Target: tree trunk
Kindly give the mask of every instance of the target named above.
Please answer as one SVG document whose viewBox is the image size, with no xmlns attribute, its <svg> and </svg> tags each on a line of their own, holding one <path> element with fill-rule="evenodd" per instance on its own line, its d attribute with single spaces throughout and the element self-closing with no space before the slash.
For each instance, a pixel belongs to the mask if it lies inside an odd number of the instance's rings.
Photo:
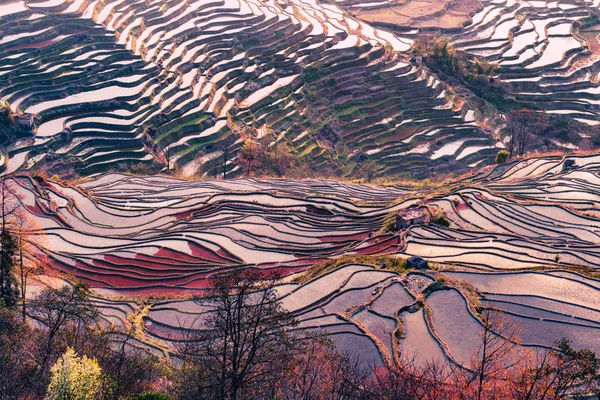
<svg viewBox="0 0 600 400">
<path fill-rule="evenodd" d="M 20 233 L 19 238 L 19 256 L 20 268 L 21 286 L 21 290 L 22 312 L 23 322 L 27 321 L 26 320 L 26 274 L 24 269 L 23 260 L 23 251 L 22 236 Z"/>
<path fill-rule="evenodd" d="M 224 149 L 223 166 L 223 179 L 226 180 L 227 168 L 226 164 L 227 164 L 229 146 L 226 146 L 225 151 Z"/>
</svg>

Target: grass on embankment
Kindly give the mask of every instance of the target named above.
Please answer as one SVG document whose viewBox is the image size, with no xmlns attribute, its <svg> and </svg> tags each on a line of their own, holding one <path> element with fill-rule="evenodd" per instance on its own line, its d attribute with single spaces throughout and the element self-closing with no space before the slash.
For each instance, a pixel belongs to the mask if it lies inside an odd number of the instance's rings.
<svg viewBox="0 0 600 400">
<path fill-rule="evenodd" d="M 403 274 L 412 269 L 407 266 L 407 262 L 405 258 L 393 255 L 346 255 L 339 258 L 322 261 L 313 266 L 304 273 L 294 278 L 293 282 L 302 284 L 325 274 L 345 264 L 365 264 L 370 265 L 378 269 L 388 270 Z"/>
</svg>

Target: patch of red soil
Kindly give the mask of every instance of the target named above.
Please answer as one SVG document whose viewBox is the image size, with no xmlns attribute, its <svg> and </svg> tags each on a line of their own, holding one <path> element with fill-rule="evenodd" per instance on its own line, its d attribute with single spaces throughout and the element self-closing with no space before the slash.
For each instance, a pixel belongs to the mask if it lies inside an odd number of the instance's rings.
<svg viewBox="0 0 600 400">
<path fill-rule="evenodd" d="M 120 265 L 131 265 L 151 269 L 157 265 L 156 263 L 148 260 L 138 259 L 136 253 L 136 258 L 132 259 L 113 255 L 104 255 L 104 260 L 110 263 Z"/>
<path fill-rule="evenodd" d="M 330 236 L 325 236 L 318 239 L 322 242 L 332 242 L 337 243 L 335 242 L 356 241 L 361 241 L 367 238 L 368 237 L 368 233 L 366 233 L 368 232 L 350 235 Z"/>
<path fill-rule="evenodd" d="M 160 257 L 169 259 L 173 260 L 189 262 L 190 263 L 195 263 L 203 260 L 197 258 L 168 248 L 160 247 L 158 251 L 153 255 L 156 257 Z"/>
<path fill-rule="evenodd" d="M 216 263 L 224 263 L 233 262 L 237 261 L 233 259 L 220 249 L 215 252 L 198 245 L 194 243 L 188 242 L 188 245 L 191 251 L 193 256 L 203 259 L 212 261 Z"/>
<path fill-rule="evenodd" d="M 470 209 L 470 208 L 466 203 L 462 202 L 455 206 L 455 209 L 459 212 L 461 211 Z"/>
<path fill-rule="evenodd" d="M 392 236 L 386 239 L 381 240 L 381 236 L 379 236 L 380 241 L 376 243 L 376 237 L 369 242 L 374 243 L 367 247 L 360 249 L 356 250 L 357 254 L 365 255 L 379 253 L 383 253 L 391 247 L 400 244 L 400 238 L 397 236 Z"/>
<path fill-rule="evenodd" d="M 189 210 L 187 211 L 175 214 L 172 216 L 174 217 L 178 220 L 180 220 L 188 218 L 192 216 L 194 212 L 194 210 Z"/>
</svg>

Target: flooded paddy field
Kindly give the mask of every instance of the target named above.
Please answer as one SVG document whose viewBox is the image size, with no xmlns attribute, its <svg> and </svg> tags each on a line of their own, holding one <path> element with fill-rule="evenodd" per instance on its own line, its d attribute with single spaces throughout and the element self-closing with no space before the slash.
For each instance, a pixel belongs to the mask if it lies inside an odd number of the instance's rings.
<svg viewBox="0 0 600 400">
<path fill-rule="evenodd" d="M 547 157 L 513 162 L 452 183 L 443 188 L 417 191 L 398 186 L 382 187 L 323 180 L 243 179 L 224 181 L 187 181 L 170 178 L 108 174 L 75 186 L 17 176 L 9 182 L 28 213 L 36 220 L 45 253 L 56 268 L 89 284 L 96 294 L 106 323 L 124 323 L 131 311 L 122 299 L 150 296 L 161 299 L 152 301 L 144 320 L 149 342 L 167 352 L 171 342 L 181 336 L 184 328 L 203 329 L 204 310 L 190 297 L 204 293 L 212 277 L 231 269 L 254 268 L 286 277 L 276 290 L 283 306 L 298 317 L 298 329 L 308 332 L 329 332 L 339 347 L 347 351 L 359 349 L 365 360 L 378 365 L 397 356 L 418 355 L 423 362 L 439 359 L 467 365 L 482 327 L 478 313 L 485 309 L 500 310 L 519 328 L 525 346 L 550 347 L 561 337 L 571 337 L 574 347 L 600 351 L 600 281 L 592 276 L 599 271 L 600 187 L 600 156 L 593 156 Z M 387 216 L 412 206 L 448 219 L 448 226 L 428 223 L 385 233 L 380 230 Z M 427 270 L 393 270 L 373 262 L 352 262 L 382 255 L 402 259 L 418 255 L 430 262 Z M 311 266 L 343 257 L 349 260 L 308 278 L 301 278 Z M 578 165 L 577 171 L 562 168 L 569 159 Z"/>
</svg>

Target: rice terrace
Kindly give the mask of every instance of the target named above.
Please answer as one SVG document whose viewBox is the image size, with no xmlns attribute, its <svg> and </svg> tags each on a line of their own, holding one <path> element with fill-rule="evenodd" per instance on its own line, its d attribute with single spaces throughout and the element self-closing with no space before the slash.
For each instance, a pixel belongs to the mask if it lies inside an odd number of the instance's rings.
<svg viewBox="0 0 600 400">
<path fill-rule="evenodd" d="M 0 0 L 0 400 L 9 399 L 218 399 L 223 400 L 284 399 L 491 400 L 600 399 L 600 0 Z"/>
</svg>

